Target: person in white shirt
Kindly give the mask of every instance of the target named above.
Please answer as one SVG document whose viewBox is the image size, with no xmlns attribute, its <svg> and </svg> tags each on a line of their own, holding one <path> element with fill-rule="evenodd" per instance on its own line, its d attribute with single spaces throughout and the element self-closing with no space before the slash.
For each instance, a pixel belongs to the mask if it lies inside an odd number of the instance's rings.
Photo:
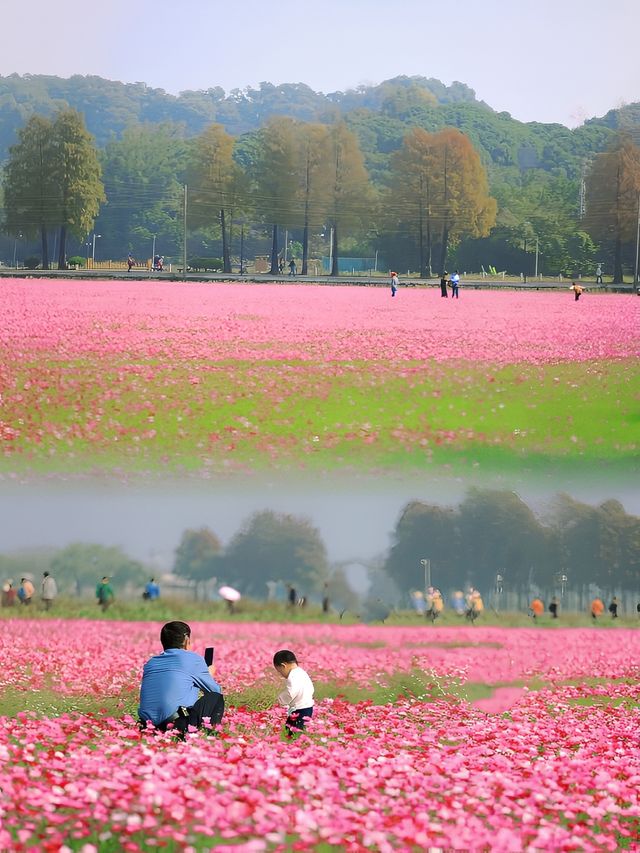
<svg viewBox="0 0 640 853">
<path fill-rule="evenodd" d="M 393 298 L 395 296 L 399 285 L 399 281 L 398 277 L 397 272 L 393 271 L 390 273 L 391 283 L 391 294 Z"/>
<path fill-rule="evenodd" d="M 450 280 L 452 291 L 452 298 L 459 299 L 459 289 L 460 277 L 457 269 L 452 276 Z"/>
<path fill-rule="evenodd" d="M 312 717 L 314 704 L 314 688 L 312 680 L 306 671 L 299 666 L 295 654 L 289 650 L 281 650 L 275 653 L 273 660 L 274 667 L 280 676 L 286 679 L 286 687 L 278 696 L 279 703 L 287 707 L 287 716 L 285 724 L 288 736 L 292 737 L 295 729 L 303 730 L 307 719 Z"/>
</svg>

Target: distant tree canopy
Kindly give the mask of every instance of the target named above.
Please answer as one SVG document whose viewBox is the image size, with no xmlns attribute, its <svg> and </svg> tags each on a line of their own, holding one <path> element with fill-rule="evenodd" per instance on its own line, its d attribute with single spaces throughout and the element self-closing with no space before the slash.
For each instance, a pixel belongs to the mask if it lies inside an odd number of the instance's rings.
<svg viewBox="0 0 640 853">
<path fill-rule="evenodd" d="M 414 234 L 418 245 L 419 269 L 422 276 L 432 275 L 432 253 L 434 245 L 439 245 L 438 271 L 445 270 L 450 242 L 458 242 L 462 236 L 478 237 L 487 236 L 495 222 L 497 202 L 489 196 L 487 177 L 479 156 L 466 136 L 456 130 L 443 130 L 433 134 L 416 127 L 404 138 L 402 148 L 393 155 L 391 170 L 391 191 L 385 210 L 395 219 L 398 227 Z"/>
<path fill-rule="evenodd" d="M 66 267 L 66 236 L 68 231 L 80 238 L 85 236 L 92 227 L 101 203 L 106 200 L 102 183 L 97 151 L 79 113 L 70 109 L 59 112 L 53 122 L 38 116 L 33 116 L 19 134 L 19 142 L 10 149 L 4 184 L 5 229 L 11 234 L 32 236 L 39 231 L 41 239 L 43 268 L 49 269 L 48 232 L 51 228 L 60 227 L 58 267 Z"/>
<path fill-rule="evenodd" d="M 615 137 L 607 150 L 597 155 L 588 174 L 586 227 L 594 237 L 614 246 L 614 283 L 619 283 L 623 280 L 622 257 L 623 243 L 632 241 L 636 235 L 638 219 L 640 215 L 640 148 L 627 133 L 621 133 Z"/>
<path fill-rule="evenodd" d="M 175 553 L 174 570 L 175 574 L 191 580 L 200 581 L 209 580 L 217 575 L 217 564 L 222 548 L 220 541 L 216 535 L 206 527 L 195 530 L 189 529 L 184 532 Z"/>
<path fill-rule="evenodd" d="M 144 582 L 146 571 L 141 563 L 127 556 L 121 548 L 85 543 L 74 543 L 56 553 L 51 562 L 51 571 L 56 578 L 61 592 L 78 594 L 94 588 L 97 582 L 105 575 L 111 578 L 116 597 L 126 586 L 139 586 Z"/>
<path fill-rule="evenodd" d="M 611 593 L 617 590 L 635 590 L 640 576 L 640 517 L 628 514 L 617 500 L 607 500 L 595 507 L 561 493 L 547 503 L 544 515 L 536 515 L 516 492 L 471 488 L 458 507 L 446 507 L 415 500 L 403 507 L 392 535 L 388 553 L 364 564 L 357 559 L 329 565 L 325 545 L 318 530 L 308 518 L 266 510 L 249 516 L 224 549 L 218 536 L 207 527 L 185 530 L 176 549 L 173 570 L 183 578 L 199 583 L 214 579 L 235 586 L 245 595 L 264 599 L 268 580 L 294 584 L 299 594 L 318 597 L 327 594 L 333 607 L 355 609 L 355 597 L 346 580 L 346 569 L 355 564 L 366 567 L 373 583 L 369 595 L 387 602 L 406 601 L 406 592 L 424 585 L 423 559 L 430 561 L 432 583 L 445 591 L 472 584 L 487 594 L 494 586 L 497 574 L 502 575 L 506 589 L 528 593 L 532 587 L 551 589 L 558 575 L 565 572 L 573 589 L 595 586 Z M 18 580 L 28 573 L 37 581 L 45 569 L 53 573 L 63 594 L 90 593 L 103 575 L 111 576 L 117 595 L 127 587 L 142 587 L 150 571 L 119 548 L 87 543 L 75 543 L 59 550 L 47 548 L 0 555 L 0 578 Z"/>
<path fill-rule="evenodd" d="M 191 150 L 187 182 L 193 188 L 189 200 L 189 221 L 192 226 L 209 229 L 214 226 L 220 235 L 222 244 L 223 272 L 231 272 L 229 233 L 233 216 L 239 212 L 247 212 L 250 208 L 247 182 L 243 171 L 233 158 L 235 140 L 220 124 L 212 124 L 194 140 Z"/>
<path fill-rule="evenodd" d="M 407 505 L 397 522 L 385 569 L 401 589 L 420 588 L 423 583 L 421 559 L 430 559 L 434 583 L 446 589 L 471 583 L 484 590 L 491 589 L 499 572 L 511 589 L 526 590 L 532 585 L 551 587 L 557 573 L 566 571 L 573 586 L 592 584 L 610 590 L 617 588 L 632 589 L 640 576 L 640 518 L 629 516 L 617 501 L 608 501 L 597 507 L 588 506 L 563 495 L 557 497 L 546 521 L 538 518 L 515 492 L 472 489 L 457 509 L 446 509 L 416 501 Z"/>
<path fill-rule="evenodd" d="M 179 256 L 182 246 L 182 185 L 189 184 L 188 251 L 192 257 L 222 257 L 224 270 L 230 270 L 238 253 L 238 233 L 242 233 L 244 256 L 270 251 L 272 273 L 283 253 L 282 230 L 302 246 L 302 271 L 306 271 L 309 257 L 327 251 L 319 235 L 333 235 L 332 272 L 337 273 L 341 253 L 370 257 L 379 250 L 386 264 L 423 273 L 439 272 L 444 263 L 469 271 L 491 266 L 512 272 L 578 275 L 594 271 L 596 257 L 621 280 L 622 268 L 633 265 L 635 167 L 630 147 L 616 139 L 621 127 L 637 138 L 640 107 L 634 103 L 574 129 L 535 122 L 523 124 L 477 100 L 473 91 L 460 82 L 447 86 L 434 79 L 400 76 L 377 85 L 323 95 L 302 84 L 261 85 L 227 93 L 218 87 L 174 96 L 140 83 L 126 85 L 91 77 L 12 76 L 0 79 L 0 163 L 5 162 L 4 231 L 14 239 L 0 238 L 0 255 L 6 257 L 20 242 L 40 240 L 42 264 L 48 266 L 51 231 L 55 229 L 58 260 L 63 262 L 67 239 L 74 243 L 70 253 L 84 255 L 86 237 L 95 225 L 101 257 L 124 258 L 129 250 L 145 261 L 155 245 L 161 254 Z M 580 220 L 580 185 L 587 168 L 587 219 Z M 93 143 L 82 123 L 97 140 L 105 187 L 103 196 Z"/>
<path fill-rule="evenodd" d="M 124 257 L 131 250 L 141 261 L 151 257 L 154 240 L 164 253 L 178 246 L 182 232 L 183 183 L 187 166 L 187 143 L 176 127 L 168 123 L 155 126 L 145 125 L 128 128 L 119 139 L 110 141 L 102 152 L 103 176 L 108 203 L 102 207 L 99 220 L 103 251 L 111 251 L 113 257 Z"/>
<path fill-rule="evenodd" d="M 291 583 L 301 592 L 317 591 L 328 578 L 328 571 L 326 549 L 318 531 L 308 519 L 270 511 L 265 511 L 254 514 L 229 543 L 219 564 L 218 575 L 233 587 L 237 585 L 241 592 L 263 598 L 266 580 L 280 580 Z"/>
</svg>

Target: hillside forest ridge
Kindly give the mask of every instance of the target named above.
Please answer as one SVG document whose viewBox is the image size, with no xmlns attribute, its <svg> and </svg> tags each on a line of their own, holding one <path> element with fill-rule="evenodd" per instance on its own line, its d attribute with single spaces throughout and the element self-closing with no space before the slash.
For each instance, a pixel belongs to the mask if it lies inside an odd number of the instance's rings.
<svg viewBox="0 0 640 853">
<path fill-rule="evenodd" d="M 0 79 L 0 161 L 4 167 L 0 258 L 6 265 L 65 266 L 73 256 L 78 265 L 101 258 L 149 258 L 153 252 L 181 261 L 186 236 L 188 258 L 208 259 L 225 272 L 240 272 L 245 260 L 264 255 L 274 275 L 285 258 L 296 258 L 298 271 L 306 275 L 312 258 L 333 275 L 356 268 L 397 269 L 434 277 L 445 267 L 533 275 L 596 276 L 599 268 L 614 284 L 633 268 L 640 193 L 639 103 L 623 106 L 572 130 L 558 124 L 522 123 L 476 99 L 474 91 L 459 81 L 448 86 L 432 78 L 403 76 L 354 90 L 322 94 L 301 83 L 232 90 L 228 94 L 218 87 L 174 96 L 141 83 L 125 84 L 91 76 L 58 77 L 14 74 Z"/>
</svg>

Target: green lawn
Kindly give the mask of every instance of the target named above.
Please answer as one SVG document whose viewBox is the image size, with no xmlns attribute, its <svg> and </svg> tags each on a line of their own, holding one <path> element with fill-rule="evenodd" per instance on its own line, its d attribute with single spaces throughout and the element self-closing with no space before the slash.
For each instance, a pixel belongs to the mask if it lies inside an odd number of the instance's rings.
<svg viewBox="0 0 640 853">
<path fill-rule="evenodd" d="M 634 362 L 493 367 L 465 362 L 405 364 L 369 363 L 256 363 L 136 364 L 81 361 L 18 366 L 4 401 L 3 426 L 16 432 L 5 443 L 0 472 L 30 469 L 39 472 L 112 469 L 182 471 L 207 467 L 213 471 L 301 467 L 326 470 L 338 468 L 416 470 L 445 465 L 464 472 L 477 468 L 488 471 L 543 470 L 551 466 L 569 471 L 585 468 L 640 473 L 640 364 Z"/>
</svg>

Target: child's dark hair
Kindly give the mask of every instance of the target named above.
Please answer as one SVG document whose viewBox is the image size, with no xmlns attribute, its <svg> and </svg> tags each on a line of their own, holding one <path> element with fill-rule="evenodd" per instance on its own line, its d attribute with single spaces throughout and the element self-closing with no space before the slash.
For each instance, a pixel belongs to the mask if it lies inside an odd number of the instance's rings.
<svg viewBox="0 0 640 853">
<path fill-rule="evenodd" d="M 292 651 L 288 650 L 281 650 L 276 652 L 273 659 L 273 663 L 274 667 L 278 667 L 286 663 L 297 663 L 297 659 L 295 655 Z"/>
<path fill-rule="evenodd" d="M 189 625 L 180 621 L 172 621 L 163 626 L 160 637 L 162 646 L 166 650 L 172 648 L 183 648 L 185 637 L 191 636 L 191 630 Z"/>
</svg>

